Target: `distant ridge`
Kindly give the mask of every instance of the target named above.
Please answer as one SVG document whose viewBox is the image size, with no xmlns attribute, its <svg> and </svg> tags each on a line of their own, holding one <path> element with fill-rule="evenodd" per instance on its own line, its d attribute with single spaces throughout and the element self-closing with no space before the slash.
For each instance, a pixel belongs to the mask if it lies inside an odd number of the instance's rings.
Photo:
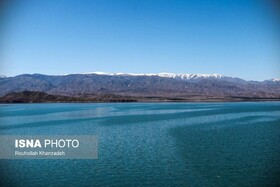
<svg viewBox="0 0 280 187">
<path fill-rule="evenodd" d="M 48 94 L 75 97 L 98 94 L 100 95 L 109 94 L 128 97 L 145 98 L 179 98 L 183 99 L 196 97 L 211 98 L 229 98 L 227 97 L 236 98 L 265 98 L 280 99 L 280 79 L 273 79 L 260 82 L 258 81 L 248 81 L 235 77 L 228 77 L 223 75 L 213 74 L 178 74 L 170 73 L 148 74 L 114 73 L 93 72 L 88 73 L 79 74 L 57 75 L 29 74 L 24 74 L 12 77 L 0 77 L 0 97 L 13 92 L 34 91 L 43 92 Z"/>
<path fill-rule="evenodd" d="M 81 73 L 84 74 L 88 75 L 91 74 L 103 75 L 116 76 L 156 76 L 168 78 L 186 79 L 190 79 L 205 78 L 215 78 L 219 79 L 227 77 L 226 76 L 218 74 L 182 74 L 168 73 L 164 72 L 160 73 L 138 73 L 140 74 L 134 73 L 116 73 L 98 72 L 89 72 L 85 73 Z M 226 78 L 230 78 L 232 77 L 228 77 Z"/>
<path fill-rule="evenodd" d="M 123 72 L 116 73 L 100 72 L 96 71 L 98 72 L 91 72 L 79 73 L 82 74 L 86 75 L 95 74 L 99 75 L 118 76 L 156 76 L 169 78 L 186 79 L 191 79 L 208 78 L 212 78 L 221 79 L 226 78 L 237 79 L 245 81 L 246 80 L 236 77 L 232 77 L 219 74 L 191 74 L 173 73 L 164 72 L 160 73 L 121 73 Z M 266 81 L 273 81 L 275 82 L 280 81 L 280 78 L 272 78 L 274 79 L 263 80 Z M 70 74 L 64 74 L 67 75 L 72 75 Z M 256 81 L 259 82 L 264 82 L 262 81 Z"/>
<path fill-rule="evenodd" d="M 167 78 L 171 78 L 187 80 L 194 79 L 200 79 L 204 78 L 204 79 L 208 78 L 219 79 L 232 79 L 245 81 L 246 80 L 236 77 L 232 77 L 219 74 L 191 74 L 171 73 L 166 72 L 158 73 L 123 73 L 121 72 L 115 73 L 101 72 L 97 71 L 95 72 L 75 73 L 70 74 L 56 75 L 47 75 L 50 76 L 60 76 L 79 75 L 93 75 L 91 74 L 99 75 L 118 76 L 157 76 Z M 254 81 L 257 82 L 267 82 L 265 81 L 279 82 L 280 80 L 280 78 L 272 78 L 274 79 L 270 79 L 262 81 Z M 36 73 L 34 74 L 21 74 L 24 75 L 45 75 Z M 8 77 L 4 75 L 0 75 L 0 78 L 8 78 Z M 10 76 L 13 77 L 17 77 L 15 76 Z M 19 76 L 21 75 L 16 75 Z M 253 81 L 255 80 L 250 80 Z"/>
</svg>

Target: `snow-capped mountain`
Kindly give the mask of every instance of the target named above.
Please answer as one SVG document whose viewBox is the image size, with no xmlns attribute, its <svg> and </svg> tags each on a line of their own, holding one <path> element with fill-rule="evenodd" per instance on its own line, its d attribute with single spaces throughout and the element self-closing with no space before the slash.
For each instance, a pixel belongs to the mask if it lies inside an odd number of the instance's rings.
<svg viewBox="0 0 280 187">
<path fill-rule="evenodd" d="M 168 73 L 162 72 L 164 73 L 116 73 L 98 72 L 88 72 L 86 73 L 82 73 L 86 75 L 94 74 L 99 75 L 118 76 L 157 76 L 167 78 L 172 78 L 185 80 L 204 79 L 210 79 L 208 78 L 215 79 L 240 79 L 238 78 L 232 77 L 228 77 L 223 75 L 217 74 L 184 74 Z"/>
<path fill-rule="evenodd" d="M 275 82 L 280 82 L 280 78 L 273 78 L 275 79 L 271 79 L 270 81 Z"/>
<path fill-rule="evenodd" d="M 84 73 L 81 73 L 87 75 L 93 74 L 100 75 L 116 76 L 156 76 L 159 74 L 152 74 L 154 73 L 149 74 L 139 73 L 140 74 L 134 73 L 120 73 L 122 72 L 118 73 L 114 73 L 102 72 L 88 72 Z"/>
<path fill-rule="evenodd" d="M 163 77 L 174 78 L 186 80 L 184 79 L 191 79 L 208 78 L 213 78 L 220 79 L 224 77 L 225 77 L 225 76 L 217 74 L 182 74 L 166 73 L 161 73 L 157 74 L 158 76 Z"/>
<path fill-rule="evenodd" d="M 230 77 L 218 74 L 184 74 L 168 73 L 162 72 L 164 73 L 116 73 L 98 72 L 90 72 L 86 73 L 82 73 L 85 75 L 89 75 L 94 74 L 98 75 L 117 76 L 148 76 L 146 77 L 156 76 L 164 78 L 171 78 L 179 80 L 191 81 L 208 80 L 214 79 L 217 80 L 222 80 L 232 82 L 236 82 L 240 83 L 245 82 L 245 80 L 235 77 Z"/>
<path fill-rule="evenodd" d="M 274 79 L 271 81 L 265 81 L 261 82 L 255 81 L 248 81 L 238 78 L 215 74 L 184 74 L 164 73 L 152 74 L 115 73 L 93 72 L 88 73 L 61 75 L 24 74 L 13 77 L 0 78 L 0 97 L 11 92 L 32 91 L 41 91 L 49 94 L 53 94 L 73 96 L 81 94 L 114 94 L 130 96 L 153 97 L 160 97 L 164 96 L 181 97 L 208 95 L 216 97 L 247 97 L 270 98 L 280 98 L 280 83 L 279 79 Z"/>
</svg>

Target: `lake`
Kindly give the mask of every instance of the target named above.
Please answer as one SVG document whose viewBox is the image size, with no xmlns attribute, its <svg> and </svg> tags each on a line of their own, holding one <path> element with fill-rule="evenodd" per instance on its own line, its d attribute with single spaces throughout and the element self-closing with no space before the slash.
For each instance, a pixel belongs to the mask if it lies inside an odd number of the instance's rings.
<svg viewBox="0 0 280 187">
<path fill-rule="evenodd" d="M 92 104 L 14 104 L 0 105 L 0 135 L 96 135 L 99 141 L 98 150 L 98 159 L 94 160 L 0 160 L 1 172 L 1 186 L 119 186 L 123 187 L 130 186 L 134 187 L 155 186 L 161 187 L 170 186 L 280 186 L 280 102 L 245 102 L 243 103 L 114 103 Z"/>
</svg>

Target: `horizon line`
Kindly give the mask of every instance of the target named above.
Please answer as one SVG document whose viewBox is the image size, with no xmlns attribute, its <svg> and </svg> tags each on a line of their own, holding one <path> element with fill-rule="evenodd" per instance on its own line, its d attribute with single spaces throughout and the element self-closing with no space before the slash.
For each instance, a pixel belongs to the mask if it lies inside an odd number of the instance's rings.
<svg viewBox="0 0 280 187">
<path fill-rule="evenodd" d="M 92 72 L 75 73 L 59 74 L 53 74 L 35 73 L 24 73 L 11 76 L 7 76 L 2 74 L 0 74 L 0 78 L 7 78 L 14 77 L 22 75 L 34 75 L 38 74 L 38 75 L 57 76 L 78 75 L 88 75 L 92 74 L 101 75 L 115 76 L 119 76 L 123 75 L 123 76 L 127 75 L 132 76 L 157 76 L 161 75 L 178 76 L 190 76 L 194 75 L 207 76 L 217 76 L 221 78 L 221 77 L 236 78 L 241 79 L 245 81 L 254 81 L 258 82 L 271 81 L 280 81 L 280 77 L 273 78 L 260 80 L 250 80 L 242 78 L 235 76 L 229 76 L 221 74 L 213 73 L 172 73 L 168 72 L 152 73 L 135 73 L 119 72 L 115 73 L 99 71 L 96 71 Z"/>
</svg>

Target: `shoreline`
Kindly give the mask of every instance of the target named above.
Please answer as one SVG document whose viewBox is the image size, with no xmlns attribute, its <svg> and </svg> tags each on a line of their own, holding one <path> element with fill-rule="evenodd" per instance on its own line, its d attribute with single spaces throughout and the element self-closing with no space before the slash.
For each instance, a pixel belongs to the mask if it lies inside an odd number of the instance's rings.
<svg viewBox="0 0 280 187">
<path fill-rule="evenodd" d="M 21 92 L 12 92 L 4 96 L 0 97 L 0 104 L 9 104 L 13 103 L 17 104 L 22 103 L 154 103 L 172 103 L 176 102 L 180 103 L 189 102 L 199 102 L 197 103 L 206 102 L 271 102 L 280 101 L 280 97 L 261 97 L 239 96 L 234 96 L 196 95 L 183 95 L 167 94 L 151 95 L 153 94 L 146 95 L 142 94 L 136 95 L 119 95 L 110 93 L 106 94 L 77 95 L 76 96 L 66 95 L 55 95 L 43 92 L 33 91 L 25 91 Z"/>
<path fill-rule="evenodd" d="M 280 99 L 265 99 L 253 100 L 255 99 L 249 100 L 250 99 L 246 100 L 202 100 L 198 101 L 192 100 L 172 101 L 168 100 L 169 101 L 157 100 L 137 101 L 121 102 L 123 101 L 112 101 L 114 102 L 106 101 L 99 102 L 93 101 L 58 101 L 38 102 L 0 102 L 0 107 L 1 105 L 14 104 L 103 104 L 108 103 L 106 104 L 113 103 L 119 103 L 117 104 L 126 103 L 237 103 L 256 102 L 280 102 Z"/>
</svg>

